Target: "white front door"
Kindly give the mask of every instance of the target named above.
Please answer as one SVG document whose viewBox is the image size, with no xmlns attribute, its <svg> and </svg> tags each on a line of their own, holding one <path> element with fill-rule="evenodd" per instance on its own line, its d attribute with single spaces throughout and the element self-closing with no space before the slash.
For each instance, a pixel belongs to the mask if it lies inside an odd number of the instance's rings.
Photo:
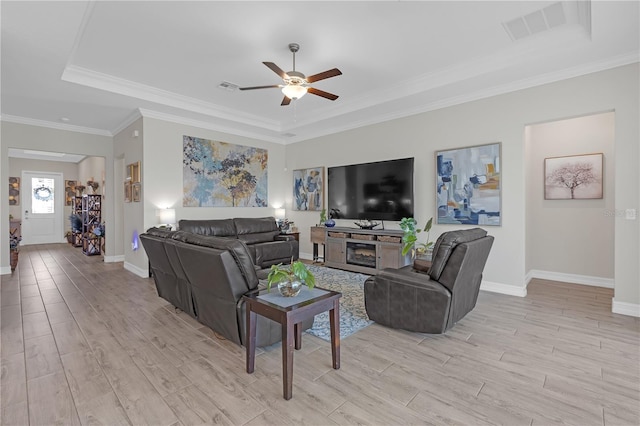
<svg viewBox="0 0 640 426">
<path fill-rule="evenodd" d="M 22 229 L 22 244 L 58 243 L 63 241 L 64 192 L 63 177 L 61 173 L 34 172 L 22 171 L 22 178 L 22 195 L 23 206 Z"/>
</svg>

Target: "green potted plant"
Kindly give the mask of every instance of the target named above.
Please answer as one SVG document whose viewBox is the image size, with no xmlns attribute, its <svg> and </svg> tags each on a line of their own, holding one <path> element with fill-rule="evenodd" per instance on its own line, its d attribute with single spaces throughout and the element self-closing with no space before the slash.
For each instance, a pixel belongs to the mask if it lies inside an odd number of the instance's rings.
<svg viewBox="0 0 640 426">
<path fill-rule="evenodd" d="M 434 243 L 429 241 L 429 235 L 433 222 L 433 218 L 429 219 L 424 227 L 425 228 L 417 228 L 417 221 L 413 218 L 403 218 L 400 223 L 400 227 L 404 233 L 402 238 L 403 246 L 402 255 L 404 256 L 411 251 L 412 259 L 418 254 L 425 254 L 432 248 Z M 425 232 L 427 235 L 427 241 L 424 243 L 419 243 L 417 233 Z"/>
<path fill-rule="evenodd" d="M 270 291 L 272 285 L 277 283 L 278 289 L 283 296 L 288 297 L 296 296 L 300 292 L 302 284 L 306 284 L 310 289 L 314 287 L 315 283 L 315 277 L 305 264 L 298 260 L 288 265 L 282 266 L 284 264 L 272 265 L 267 278 L 267 290 Z"/>
<path fill-rule="evenodd" d="M 319 226 L 324 226 L 324 225 L 327 220 L 326 211 L 327 210 L 323 208 L 320 213 L 320 217 Z"/>
</svg>

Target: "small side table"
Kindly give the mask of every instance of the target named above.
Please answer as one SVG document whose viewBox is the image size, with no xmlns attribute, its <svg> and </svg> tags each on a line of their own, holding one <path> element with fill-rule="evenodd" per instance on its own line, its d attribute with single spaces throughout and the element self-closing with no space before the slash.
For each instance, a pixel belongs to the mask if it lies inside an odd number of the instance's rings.
<svg viewBox="0 0 640 426">
<path fill-rule="evenodd" d="M 243 296 L 246 306 L 246 371 L 250 374 L 254 372 L 255 358 L 256 328 L 256 315 L 259 314 L 281 324 L 282 328 L 282 359 L 283 381 L 283 396 L 286 401 L 292 398 L 293 365 L 294 343 L 296 349 L 300 349 L 302 342 L 302 331 L 301 322 L 322 312 L 329 311 L 331 338 L 332 364 L 334 369 L 340 369 L 340 337 L 339 314 L 339 300 L 342 294 L 334 291 L 318 288 L 310 289 L 303 287 L 300 293 L 294 297 L 284 297 L 279 294 L 277 289 L 272 289 L 270 293 L 265 290 L 255 291 Z"/>
<path fill-rule="evenodd" d="M 318 245 L 321 244 L 323 245 L 323 255 L 324 253 L 324 246 L 326 239 L 326 227 L 318 226 L 311 227 L 310 235 L 311 241 L 313 245 L 313 262 L 319 262 L 321 258 L 324 262 L 324 257 L 318 256 Z"/>
<path fill-rule="evenodd" d="M 296 241 L 299 241 L 299 232 L 282 232 L 281 235 L 289 235 L 293 236 Z"/>
</svg>

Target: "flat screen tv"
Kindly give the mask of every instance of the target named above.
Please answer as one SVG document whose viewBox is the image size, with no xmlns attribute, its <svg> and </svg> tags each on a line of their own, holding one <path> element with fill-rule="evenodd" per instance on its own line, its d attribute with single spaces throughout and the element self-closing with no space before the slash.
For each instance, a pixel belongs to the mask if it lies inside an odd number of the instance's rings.
<svg viewBox="0 0 640 426">
<path fill-rule="evenodd" d="M 413 180 L 414 158 L 401 159 L 328 168 L 328 210 L 334 217 L 339 219 L 400 221 L 403 217 L 413 217 L 414 211 Z"/>
</svg>

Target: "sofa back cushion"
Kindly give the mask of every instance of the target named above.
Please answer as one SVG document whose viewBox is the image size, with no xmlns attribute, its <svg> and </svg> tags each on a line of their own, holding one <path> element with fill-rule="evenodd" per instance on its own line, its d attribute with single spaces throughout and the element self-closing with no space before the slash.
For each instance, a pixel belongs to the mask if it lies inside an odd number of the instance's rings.
<svg viewBox="0 0 640 426">
<path fill-rule="evenodd" d="M 186 220 L 184 219 L 179 221 L 179 230 L 201 235 L 221 237 L 231 237 L 236 238 L 236 231 L 233 219 L 203 220 Z"/>
<path fill-rule="evenodd" d="M 241 241 L 237 239 L 200 235 L 183 231 L 179 231 L 174 234 L 172 238 L 178 241 L 203 247 L 207 247 L 221 251 L 228 251 L 233 258 L 246 284 L 246 288 L 241 288 L 241 292 L 234 292 L 234 294 L 241 294 L 258 286 L 258 280 L 253 262 L 246 245 Z"/>
<path fill-rule="evenodd" d="M 265 217 L 263 218 L 237 218 L 233 219 L 238 238 L 248 244 L 254 244 L 274 241 L 275 236 L 279 235 L 280 233 L 274 217 Z"/>
<path fill-rule="evenodd" d="M 455 247 L 459 244 L 479 239 L 484 237 L 488 234 L 486 231 L 480 228 L 471 228 L 473 229 L 452 231 L 441 234 L 434 245 L 433 254 L 432 265 L 429 271 L 431 279 L 438 281 Z"/>
</svg>

